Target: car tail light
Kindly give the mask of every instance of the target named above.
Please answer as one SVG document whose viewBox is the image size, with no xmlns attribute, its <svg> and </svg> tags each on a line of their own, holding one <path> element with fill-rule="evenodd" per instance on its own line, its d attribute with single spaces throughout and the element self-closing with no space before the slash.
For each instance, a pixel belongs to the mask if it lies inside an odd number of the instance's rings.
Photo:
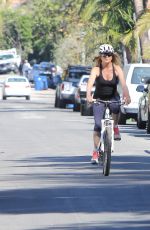
<svg viewBox="0 0 150 230">
<path fill-rule="evenodd" d="M 61 84 L 61 89 L 63 92 L 64 88 L 64 84 Z"/>
<path fill-rule="evenodd" d="M 77 98 L 80 98 L 80 88 L 78 88 L 77 93 Z"/>
<path fill-rule="evenodd" d="M 5 85 L 5 88 L 9 88 L 11 86 L 9 85 Z"/>
</svg>

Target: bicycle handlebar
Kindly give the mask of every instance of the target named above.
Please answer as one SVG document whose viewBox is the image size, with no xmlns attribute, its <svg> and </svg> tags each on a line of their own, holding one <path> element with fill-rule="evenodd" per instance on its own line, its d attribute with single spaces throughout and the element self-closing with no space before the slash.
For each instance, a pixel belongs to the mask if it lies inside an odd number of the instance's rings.
<svg viewBox="0 0 150 230">
<path fill-rule="evenodd" d="M 108 105 L 109 104 L 115 103 L 119 103 L 119 105 L 124 105 L 125 103 L 125 101 L 124 100 L 120 100 L 116 101 L 118 100 L 114 101 L 106 100 L 97 99 L 93 99 L 93 102 L 91 103 L 103 103 Z"/>
</svg>

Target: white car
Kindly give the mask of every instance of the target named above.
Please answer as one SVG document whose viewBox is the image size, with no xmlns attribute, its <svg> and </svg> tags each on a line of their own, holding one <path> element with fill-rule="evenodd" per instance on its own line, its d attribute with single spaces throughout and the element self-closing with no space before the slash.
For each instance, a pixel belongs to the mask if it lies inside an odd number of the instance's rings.
<svg viewBox="0 0 150 230">
<path fill-rule="evenodd" d="M 139 105 L 138 109 L 137 122 L 137 127 L 140 129 L 145 129 L 146 127 L 146 123 L 148 119 L 148 93 L 147 95 L 148 90 L 145 88 L 143 88 L 143 95 L 140 97 L 138 107 Z"/>
<path fill-rule="evenodd" d="M 4 82 L 2 89 L 3 100 L 6 100 L 8 96 L 9 97 L 24 97 L 27 99 L 25 100 L 30 100 L 31 90 L 31 86 L 27 78 L 23 76 L 11 75 L 9 77 L 8 76 Z"/>
<path fill-rule="evenodd" d="M 121 106 L 121 108 L 119 124 L 126 124 L 126 120 L 130 118 L 137 120 L 138 109 L 138 105 L 140 97 L 142 96 L 142 92 L 139 92 L 136 90 L 138 85 L 143 84 L 144 84 L 145 80 L 149 78 L 150 76 L 150 64 L 138 63 L 132 63 L 134 64 L 129 64 L 125 66 L 124 67 L 124 72 L 126 80 L 126 83 L 128 87 L 131 99 L 131 103 L 129 105 L 125 105 Z"/>
<path fill-rule="evenodd" d="M 75 93 L 74 104 L 73 111 L 80 111 L 80 106 L 82 98 L 86 98 L 86 92 L 87 84 L 89 77 L 89 75 L 83 75 L 80 80 L 78 84 L 78 88 L 77 86 Z"/>
<path fill-rule="evenodd" d="M 140 97 L 138 107 L 139 105 L 138 109 L 137 122 L 137 127 L 140 129 L 145 129 L 146 127 L 147 133 L 150 133 L 150 77 L 146 82 L 147 85 L 146 86 L 144 85 L 140 85 L 137 87 L 137 91 L 142 93 L 144 94 Z"/>
<path fill-rule="evenodd" d="M 81 116 L 92 116 L 93 114 L 93 109 L 91 104 L 87 103 L 86 99 L 87 85 L 89 79 L 89 75 L 83 75 L 80 80 L 79 83 L 78 88 L 76 90 L 75 95 L 75 99 L 73 111 L 79 111 L 81 112 Z M 92 94 L 95 90 L 95 86 L 93 86 L 92 90 Z"/>
</svg>

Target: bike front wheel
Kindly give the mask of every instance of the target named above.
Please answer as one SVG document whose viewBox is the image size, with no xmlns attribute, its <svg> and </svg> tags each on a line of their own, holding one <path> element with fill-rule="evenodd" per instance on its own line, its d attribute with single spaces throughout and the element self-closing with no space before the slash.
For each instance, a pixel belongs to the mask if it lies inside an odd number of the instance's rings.
<svg viewBox="0 0 150 230">
<path fill-rule="evenodd" d="M 111 160 L 111 156 L 112 140 L 112 131 L 111 127 L 107 127 L 104 133 L 104 146 L 103 161 L 103 174 L 106 176 L 108 176 L 110 172 Z"/>
</svg>

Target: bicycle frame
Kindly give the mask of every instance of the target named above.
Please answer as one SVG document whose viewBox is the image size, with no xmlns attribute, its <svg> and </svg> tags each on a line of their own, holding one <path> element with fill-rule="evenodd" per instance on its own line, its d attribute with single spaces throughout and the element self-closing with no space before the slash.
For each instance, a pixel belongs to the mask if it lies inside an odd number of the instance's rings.
<svg viewBox="0 0 150 230">
<path fill-rule="evenodd" d="M 105 107 L 104 117 L 101 121 L 101 131 L 99 149 L 100 154 L 99 161 L 99 162 L 102 161 L 103 169 L 103 174 L 106 176 L 108 176 L 110 172 L 111 158 L 111 154 L 114 150 L 114 121 L 112 118 L 110 111 L 109 104 L 114 103 L 120 103 L 117 101 L 107 101 L 99 100 L 99 99 L 94 102 L 96 103 L 104 103 Z"/>
<path fill-rule="evenodd" d="M 115 151 L 114 150 L 114 121 L 110 115 L 110 108 L 109 110 L 108 105 L 106 105 L 105 113 L 104 117 L 105 118 L 101 120 L 101 149 L 104 153 L 104 134 L 107 127 L 111 127 L 111 144 L 112 142 L 111 148 L 111 152 Z"/>
</svg>

